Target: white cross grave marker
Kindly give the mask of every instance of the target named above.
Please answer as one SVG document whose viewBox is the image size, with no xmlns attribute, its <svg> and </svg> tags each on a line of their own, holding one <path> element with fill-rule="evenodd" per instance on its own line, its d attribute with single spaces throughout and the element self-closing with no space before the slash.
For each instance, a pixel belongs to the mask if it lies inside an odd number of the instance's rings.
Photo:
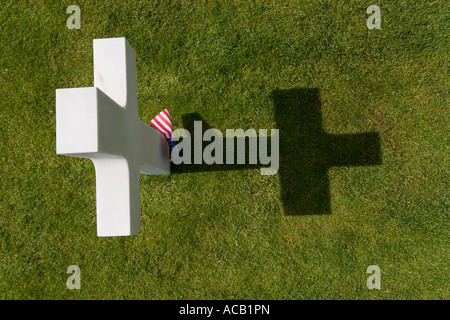
<svg viewBox="0 0 450 320">
<path fill-rule="evenodd" d="M 135 52 L 125 38 L 111 38 L 107 39 L 94 39 L 93 45 L 94 57 L 94 87 L 84 88 L 56 89 L 56 154 L 92 159 L 96 174 L 97 227 L 97 236 L 127 236 L 140 231 L 140 197 L 139 172 L 153 175 L 170 174 L 170 167 L 168 147 L 166 140 L 159 132 L 140 120 L 137 108 L 137 89 Z"/>
</svg>

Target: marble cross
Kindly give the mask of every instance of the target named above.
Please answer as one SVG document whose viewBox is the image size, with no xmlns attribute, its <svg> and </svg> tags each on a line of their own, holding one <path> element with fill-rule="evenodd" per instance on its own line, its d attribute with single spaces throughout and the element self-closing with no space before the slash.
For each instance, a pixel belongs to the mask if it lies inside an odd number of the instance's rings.
<svg viewBox="0 0 450 320">
<path fill-rule="evenodd" d="M 92 159 L 96 174 L 97 228 L 97 236 L 127 236 L 140 231 L 140 195 L 139 172 L 154 175 L 171 174 L 167 141 L 158 131 L 140 120 L 137 108 L 137 89 L 135 52 L 125 38 L 110 38 L 93 40 L 94 63 L 94 87 L 62 89 L 56 89 L 56 154 Z"/>
</svg>

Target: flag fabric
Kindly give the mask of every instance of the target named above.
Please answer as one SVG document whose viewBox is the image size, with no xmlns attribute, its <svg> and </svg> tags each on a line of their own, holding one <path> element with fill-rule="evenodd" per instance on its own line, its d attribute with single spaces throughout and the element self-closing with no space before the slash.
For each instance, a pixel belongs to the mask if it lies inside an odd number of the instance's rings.
<svg viewBox="0 0 450 320">
<path fill-rule="evenodd" d="M 170 154 L 172 154 L 172 150 L 174 149 L 176 145 L 174 140 L 173 131 L 170 115 L 168 109 L 164 109 L 154 118 L 150 121 L 150 124 L 157 130 L 166 138 L 169 145 L 170 150 Z"/>
</svg>

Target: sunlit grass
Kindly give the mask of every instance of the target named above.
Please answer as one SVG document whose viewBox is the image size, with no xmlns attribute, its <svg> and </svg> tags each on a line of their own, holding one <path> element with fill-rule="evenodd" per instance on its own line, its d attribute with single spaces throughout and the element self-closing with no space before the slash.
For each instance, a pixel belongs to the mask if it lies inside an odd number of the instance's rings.
<svg viewBox="0 0 450 320">
<path fill-rule="evenodd" d="M 186 1 L 77 2 L 81 9 L 81 30 L 66 29 L 68 1 L 5 1 L 0 12 L 1 175 L 0 210 L 0 298 L 63 299 L 396 299 L 448 299 L 449 253 L 449 105 L 448 90 L 449 12 L 443 1 L 391 1 L 381 4 L 382 30 L 367 30 L 366 9 L 372 2 L 325 1 L 227 1 L 196 4 Z M 378 131 L 381 140 L 382 164 L 377 166 L 330 168 L 331 215 L 288 216 L 283 212 L 279 176 L 261 176 L 257 170 L 190 173 L 159 177 L 141 176 L 142 232 L 126 238 L 97 238 L 95 222 L 95 170 L 90 160 L 58 156 L 55 152 L 55 88 L 93 86 L 92 39 L 125 36 L 136 51 L 139 114 L 147 122 L 163 108 L 170 109 L 175 128 L 182 127 L 182 114 L 198 112 L 210 125 L 224 132 L 226 128 L 275 128 L 275 117 L 270 95 L 275 89 L 319 88 L 324 129 L 329 135 Z M 82 288 L 78 291 L 66 289 L 67 267 L 74 264 L 81 268 Z M 375 263 L 382 271 L 382 290 L 368 290 L 366 268 Z"/>
</svg>

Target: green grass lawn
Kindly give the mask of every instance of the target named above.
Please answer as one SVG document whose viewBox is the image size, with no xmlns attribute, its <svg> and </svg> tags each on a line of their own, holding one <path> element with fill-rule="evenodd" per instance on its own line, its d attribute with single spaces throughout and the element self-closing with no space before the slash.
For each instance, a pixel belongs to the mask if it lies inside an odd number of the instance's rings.
<svg viewBox="0 0 450 320">
<path fill-rule="evenodd" d="M 0 205 L 0 299 L 449 299 L 450 252 L 449 147 L 449 10 L 446 1 L 255 1 L 212 1 L 166 1 L 99 1 L 96 5 L 86 1 L 2 1 L 0 13 L 0 129 L 1 178 Z M 320 109 L 322 130 L 330 135 L 373 132 L 379 135 L 381 163 L 376 165 L 331 167 L 326 174 L 329 184 L 329 213 L 315 215 L 314 203 L 299 202 L 297 214 L 287 214 L 281 175 L 261 176 L 258 168 L 188 172 L 158 177 L 141 175 L 141 233 L 130 237 L 102 238 L 96 237 L 95 170 L 90 160 L 55 155 L 55 89 L 93 86 L 92 39 L 125 36 L 137 54 L 138 109 L 142 121 L 149 121 L 163 108 L 169 108 L 175 128 L 183 128 L 183 115 L 197 113 L 211 126 L 224 132 L 228 128 L 280 128 L 280 141 L 290 128 L 279 126 L 273 94 L 277 92 L 312 92 Z M 367 6 L 380 4 L 382 21 L 381 30 L 367 30 Z M 66 8 L 74 3 L 81 7 L 81 30 L 68 30 Z M 368 265 L 378 265 L 381 270 L 381 290 L 369 290 L 366 285 Z M 81 290 L 67 290 L 67 266 L 78 265 L 81 269 Z M 302 139 L 286 155 L 305 154 Z M 302 180 L 287 186 L 302 189 Z M 300 95 L 297 102 L 300 106 L 309 103 Z M 285 162 L 284 175 L 292 169 Z"/>
</svg>

